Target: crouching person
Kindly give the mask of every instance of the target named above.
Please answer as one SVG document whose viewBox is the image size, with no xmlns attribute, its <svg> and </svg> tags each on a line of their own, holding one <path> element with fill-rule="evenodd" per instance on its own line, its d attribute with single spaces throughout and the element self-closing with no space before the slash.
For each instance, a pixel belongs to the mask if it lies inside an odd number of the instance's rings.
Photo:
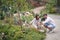
<svg viewBox="0 0 60 40">
<path fill-rule="evenodd" d="M 43 16 L 45 19 L 45 21 L 43 21 L 43 24 L 45 27 L 46 28 L 50 30 L 47 32 L 51 32 L 56 26 L 54 20 L 46 14 L 43 15 Z"/>
<path fill-rule="evenodd" d="M 37 29 L 39 29 L 40 25 L 40 22 L 41 20 L 39 15 L 36 15 L 34 19 L 29 23 L 32 24 L 33 27 Z"/>
</svg>

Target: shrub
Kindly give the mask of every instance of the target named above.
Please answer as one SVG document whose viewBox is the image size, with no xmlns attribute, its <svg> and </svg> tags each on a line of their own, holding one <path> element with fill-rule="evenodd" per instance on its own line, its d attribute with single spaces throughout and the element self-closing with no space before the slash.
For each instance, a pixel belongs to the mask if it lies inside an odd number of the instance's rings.
<svg viewBox="0 0 60 40">
<path fill-rule="evenodd" d="M 3 14 L 4 13 L 0 11 L 0 20 L 3 20 L 5 15 Z"/>
<path fill-rule="evenodd" d="M 16 25 L 3 24 L 0 24 L 0 34 L 4 33 L 4 35 L 1 35 L 1 38 L 3 38 L 2 40 L 44 40 L 44 39 L 46 35 L 44 31 L 44 33 L 37 31 L 33 28 L 29 28 L 23 27 L 21 31 L 21 27 Z M 2 37 L 2 36 L 3 36 L 4 37 Z"/>
</svg>

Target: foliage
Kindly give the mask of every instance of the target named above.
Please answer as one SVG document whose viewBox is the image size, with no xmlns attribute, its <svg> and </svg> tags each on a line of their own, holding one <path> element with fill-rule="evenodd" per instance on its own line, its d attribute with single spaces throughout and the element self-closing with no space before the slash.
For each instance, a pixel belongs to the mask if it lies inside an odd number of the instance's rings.
<svg viewBox="0 0 60 40">
<path fill-rule="evenodd" d="M 3 20 L 5 16 L 5 14 L 4 13 L 0 11 L 0 20 Z"/>
<path fill-rule="evenodd" d="M 32 6 L 30 5 L 31 4 L 26 1 L 28 0 L 0 0 L 1 4 L 0 3 L 1 10 L 5 11 L 5 12 L 9 10 L 13 11 L 16 10 L 25 11 L 32 8 Z"/>
<path fill-rule="evenodd" d="M 1 36 L 0 37 L 1 39 L 0 40 L 44 40 L 44 38 L 45 38 L 46 34 L 35 30 L 35 29 L 32 28 L 26 28 L 26 27 L 23 27 L 21 31 L 21 27 L 16 25 L 2 24 L 2 23 L 0 23 L 0 34 Z M 2 33 L 4 33 L 4 35 Z M 3 37 L 2 37 L 3 36 Z M 3 38 L 3 39 L 2 39 Z"/>
<path fill-rule="evenodd" d="M 34 18 L 32 14 L 27 16 L 24 15 L 21 17 L 22 21 L 26 21 L 28 23 Z"/>
<path fill-rule="evenodd" d="M 49 13 L 53 13 L 56 12 L 56 7 L 55 9 L 56 4 L 56 0 L 49 0 L 47 4 L 46 5 L 46 9 Z"/>
<path fill-rule="evenodd" d="M 47 0 L 46 7 L 45 9 L 41 11 L 42 14 L 47 13 L 55 13 L 56 11 L 56 5 L 57 1 L 55 0 Z"/>
<path fill-rule="evenodd" d="M 31 9 L 32 7 L 30 3 L 26 0 L 0 0 L 0 10 L 1 12 L 0 13 L 2 13 L 4 12 L 5 15 L 9 14 L 7 13 L 8 11 L 10 15 L 11 14 L 12 14 L 16 11 L 26 11 Z M 3 17 L 4 19 L 4 17 L 0 15 L 0 19 L 1 18 Z M 2 15 L 3 15 L 4 14 L 2 14 Z"/>
<path fill-rule="evenodd" d="M 60 7 L 60 0 L 57 0 L 57 6 Z"/>
</svg>

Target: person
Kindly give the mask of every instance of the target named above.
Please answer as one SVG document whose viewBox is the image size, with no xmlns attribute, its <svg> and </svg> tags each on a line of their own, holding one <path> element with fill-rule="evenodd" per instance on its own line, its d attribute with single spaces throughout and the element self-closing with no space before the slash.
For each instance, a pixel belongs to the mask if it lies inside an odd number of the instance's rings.
<svg viewBox="0 0 60 40">
<path fill-rule="evenodd" d="M 46 14 L 45 15 L 44 13 L 43 18 L 45 18 L 45 21 L 42 22 L 46 29 L 47 28 L 50 30 L 47 32 L 51 32 L 56 26 L 56 25 L 53 19 Z"/>
<path fill-rule="evenodd" d="M 40 22 L 41 20 L 39 15 L 34 16 L 36 17 L 29 23 L 31 24 L 35 27 L 34 28 L 38 29 L 40 24 Z"/>
</svg>

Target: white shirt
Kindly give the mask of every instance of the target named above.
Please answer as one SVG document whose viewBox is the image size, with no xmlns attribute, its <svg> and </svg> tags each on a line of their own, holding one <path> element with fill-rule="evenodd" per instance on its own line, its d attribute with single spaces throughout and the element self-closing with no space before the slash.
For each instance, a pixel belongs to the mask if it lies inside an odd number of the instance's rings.
<svg viewBox="0 0 60 40">
<path fill-rule="evenodd" d="M 41 21 L 41 19 L 37 20 L 36 19 L 35 17 L 30 23 L 34 24 L 32 25 L 37 25 L 37 23 Z"/>
<path fill-rule="evenodd" d="M 55 23 L 53 19 L 49 17 L 47 17 L 47 18 L 43 23 L 43 24 L 47 23 L 55 25 Z"/>
</svg>

